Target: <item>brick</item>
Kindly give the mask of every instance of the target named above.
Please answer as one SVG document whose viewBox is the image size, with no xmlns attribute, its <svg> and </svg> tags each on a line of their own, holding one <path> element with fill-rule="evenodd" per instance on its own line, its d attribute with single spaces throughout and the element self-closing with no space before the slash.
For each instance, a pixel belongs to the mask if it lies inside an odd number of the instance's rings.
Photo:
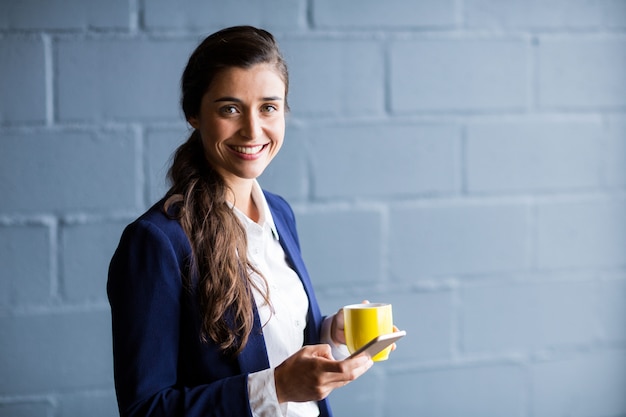
<svg viewBox="0 0 626 417">
<path fill-rule="evenodd" d="M 51 293 L 51 250 L 50 246 L 51 238 L 49 228 L 43 225 L 30 225 L 0 226 L 0 264 L 2 268 L 0 275 L 0 307 L 7 307 L 48 303 Z"/>
<path fill-rule="evenodd" d="M 455 274 L 475 274 L 508 271 L 524 270 L 528 268 L 530 256 L 528 244 L 529 226 L 527 208 L 513 204 L 491 204 L 475 203 L 467 205 L 455 204 L 393 208 L 390 213 L 389 262 L 393 281 L 412 282 L 425 276 Z"/>
<path fill-rule="evenodd" d="M 164 0 L 152 0 L 144 4 L 145 25 L 149 28 L 175 28 L 200 29 L 206 32 L 210 28 L 209 33 L 224 27 L 245 24 L 264 28 L 271 31 L 278 30 L 292 30 L 306 27 L 306 12 L 307 4 L 306 0 L 269 0 L 261 3 L 253 0 L 245 0 L 238 2 L 225 2 L 194 0 L 183 0 L 175 3 Z"/>
<path fill-rule="evenodd" d="M 330 210 L 297 213 L 298 228 L 303 254 L 309 272 L 313 280 L 320 286 L 328 284 L 349 286 L 358 283 L 374 283 L 379 281 L 381 277 L 381 261 L 382 219 L 379 213 L 369 210 Z"/>
<path fill-rule="evenodd" d="M 330 283 L 326 282 L 326 285 L 322 285 L 318 281 L 318 276 L 311 276 L 312 282 L 314 286 L 321 312 L 324 316 L 328 316 L 334 314 L 342 307 L 346 305 L 358 303 L 365 299 L 364 297 L 360 297 L 338 291 L 339 286 L 334 286 Z"/>
<path fill-rule="evenodd" d="M 314 3 L 313 12 L 313 20 L 316 27 L 351 28 L 383 27 L 392 29 L 407 28 L 434 28 L 451 27 L 456 24 L 456 6 L 454 1 L 450 0 L 439 1 L 431 0 L 416 2 L 408 2 L 404 0 L 390 0 L 383 2 L 372 0 L 362 0 L 357 4 L 349 0 L 318 0 Z"/>
<path fill-rule="evenodd" d="M 0 195 L 10 195 L 11 199 L 4 199 L 0 205 L 0 213 L 25 213 L 92 210 L 131 209 L 137 207 L 137 191 L 136 153 L 134 141 L 130 133 L 125 131 L 98 133 L 83 131 L 41 131 L 31 133 L 7 132 L 2 140 L 4 149 L 0 154 L 0 178 L 6 179 L 0 183 Z"/>
<path fill-rule="evenodd" d="M 623 18 L 626 12 L 626 6 L 622 0 L 596 0 L 592 1 L 584 0 L 533 0 L 522 2 L 510 1 L 504 2 L 496 0 L 468 0 L 464 6 L 468 26 L 474 28 L 487 28 L 528 29 L 579 29 L 602 28 L 612 29 L 623 28 L 626 22 Z"/>
<path fill-rule="evenodd" d="M 82 392 L 65 395 L 60 396 L 59 407 L 60 411 L 58 417 L 77 417 L 81 416 L 100 417 L 110 417 L 119 415 L 115 393 L 112 391 Z"/>
<path fill-rule="evenodd" d="M 66 224 L 61 227 L 61 290 L 65 299 L 71 302 L 90 301 L 106 302 L 106 284 L 109 263 L 127 221 L 111 221 L 102 223 L 80 224 Z"/>
<path fill-rule="evenodd" d="M 0 85 L 1 96 L 0 101 L 0 124 L 11 124 L 28 122 L 33 123 L 42 123 L 46 118 L 46 92 L 44 47 L 41 39 L 34 39 L 5 37 L 0 39 Z M 3 5 L 11 2 L 2 2 Z"/>
<path fill-rule="evenodd" d="M 468 127 L 467 140 L 467 184 L 470 192 L 542 191 L 553 190 L 596 188 L 603 186 L 604 181 L 603 174 L 605 163 L 604 139 L 605 135 L 601 124 L 572 121 L 563 122 L 539 121 L 521 121 L 472 124 Z"/>
<path fill-rule="evenodd" d="M 438 369 L 393 375 L 389 376 L 385 384 L 385 415 L 412 416 L 517 416 L 524 415 L 526 397 L 525 392 L 525 374 L 521 368 L 513 365 L 494 365 L 490 366 Z"/>
<path fill-rule="evenodd" d="M 537 206 L 536 225 L 536 261 L 539 268 L 607 267 L 623 267 L 626 263 L 626 253 L 623 249 L 626 245 L 626 219 L 624 215 L 626 208 L 626 203 L 622 201 L 601 200 L 591 201 L 567 201 L 541 204 Z"/>
<path fill-rule="evenodd" d="M 602 339 L 610 342 L 619 341 L 623 342 L 626 341 L 626 329 L 623 318 L 626 317 L 626 281 L 622 273 L 621 279 L 613 279 L 600 282 L 599 297 L 601 301 L 599 309 L 600 313 L 602 335 Z"/>
<path fill-rule="evenodd" d="M 392 303 L 393 309 L 394 324 L 403 330 L 407 330 L 407 336 L 397 343 L 397 348 L 392 354 L 393 361 L 397 363 L 409 361 L 420 361 L 448 359 L 451 355 L 453 327 L 453 320 L 454 310 L 451 293 L 446 291 L 434 291 L 430 292 L 395 294 L 388 295 L 384 300 Z"/>
<path fill-rule="evenodd" d="M 305 138 L 301 130 L 296 132 L 293 128 L 288 127 L 283 146 L 278 154 L 264 173 L 258 180 L 263 188 L 279 194 L 291 202 L 305 199 L 309 196 L 311 187 L 309 175 L 310 165 L 307 158 L 307 152 Z"/>
<path fill-rule="evenodd" d="M 622 107 L 626 106 L 626 97 L 623 93 L 626 89 L 626 39 L 620 38 L 569 38 L 539 39 L 537 58 L 538 66 L 538 103 L 543 108 L 603 108 Z"/>
<path fill-rule="evenodd" d="M 14 402 L 4 403 L 0 402 L 0 416 L 5 417 L 31 417 L 36 416 L 49 417 L 53 417 L 53 407 L 50 403 L 43 401 L 36 401 L 28 402 Z"/>
<path fill-rule="evenodd" d="M 531 369 L 531 379 L 533 416 L 538 417 L 566 416 L 577 417 L 608 416 L 624 415 L 626 411 L 626 372 L 626 351 L 622 350 L 593 352 L 564 359 L 542 362 L 533 365 Z"/>
<path fill-rule="evenodd" d="M 392 43 L 390 47 L 390 84 L 391 106 L 393 112 L 400 113 L 432 111 L 472 111 L 524 109 L 528 104 L 530 75 L 528 57 L 528 46 L 524 41 L 504 39 L 429 39 L 427 40 L 400 40 Z"/>
<path fill-rule="evenodd" d="M 4 376 L 0 381 L 0 391 L 5 395 L 26 395 L 82 389 L 111 388 L 113 382 L 110 325 L 110 313 L 106 311 L 84 311 L 80 312 L 50 313 L 45 315 L 0 317 L 0 374 Z"/>
<path fill-rule="evenodd" d="M 95 28 L 102 29 L 128 29 L 130 21 L 129 14 L 129 0 L 112 0 L 105 2 L 94 0 L 49 0 L 45 1 L 35 0 L 23 0 L 18 2 L 4 1 L 0 3 L 0 28 L 4 29 L 33 30 L 41 29 L 64 30 L 70 30 Z"/>
<path fill-rule="evenodd" d="M 179 107 L 179 81 L 190 54 L 195 46 L 187 40 L 111 39 L 67 39 L 59 41 L 56 49 L 58 106 L 58 118 L 63 121 L 104 120 L 181 121 L 181 114 Z"/>
<path fill-rule="evenodd" d="M 169 188 L 169 183 L 167 179 L 167 173 L 173 161 L 173 157 L 176 150 L 181 144 L 185 142 L 191 132 L 181 127 L 181 129 L 172 129 L 152 130 L 148 131 L 145 150 L 147 162 L 147 171 L 146 182 L 148 190 L 149 205 L 161 199 Z"/>
<path fill-rule="evenodd" d="M 289 98 L 291 110 L 294 115 L 321 116 L 361 116 L 365 114 L 369 116 L 383 115 L 385 110 L 384 61 L 383 48 L 378 42 L 356 40 L 288 39 L 280 42 L 290 70 L 290 83 Z"/>
<path fill-rule="evenodd" d="M 530 351 L 570 345 L 580 345 L 592 343 L 597 337 L 597 305 L 595 296 L 596 285 L 593 281 L 579 282 L 562 281 L 554 282 L 512 283 L 492 285 L 480 285 L 464 288 L 461 295 L 462 311 L 462 346 L 466 352 L 487 352 Z"/>
<path fill-rule="evenodd" d="M 453 193 L 460 190 L 460 129 L 452 126 L 436 125 L 412 125 L 396 123 L 391 125 L 366 125 L 312 128 L 307 128 L 307 139 L 309 143 L 315 197 L 320 198 L 381 197 L 389 197 L 443 193 Z"/>
<path fill-rule="evenodd" d="M 609 120 L 606 127 L 607 131 L 607 161 L 605 165 L 607 186 L 612 187 L 622 187 L 626 186 L 626 119 Z"/>
</svg>

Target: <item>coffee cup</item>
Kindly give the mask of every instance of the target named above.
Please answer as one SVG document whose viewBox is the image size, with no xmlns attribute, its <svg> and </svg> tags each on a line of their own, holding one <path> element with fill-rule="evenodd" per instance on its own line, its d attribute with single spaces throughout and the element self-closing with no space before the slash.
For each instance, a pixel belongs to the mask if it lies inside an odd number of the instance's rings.
<svg viewBox="0 0 626 417">
<path fill-rule="evenodd" d="M 393 332 L 392 306 L 388 303 L 366 303 L 364 304 L 354 304 L 343 307 L 344 321 L 344 332 L 347 346 L 350 353 L 353 353 L 366 344 L 375 337 Z M 373 357 L 372 361 L 383 361 L 387 359 L 391 350 L 391 345 Z"/>
</svg>

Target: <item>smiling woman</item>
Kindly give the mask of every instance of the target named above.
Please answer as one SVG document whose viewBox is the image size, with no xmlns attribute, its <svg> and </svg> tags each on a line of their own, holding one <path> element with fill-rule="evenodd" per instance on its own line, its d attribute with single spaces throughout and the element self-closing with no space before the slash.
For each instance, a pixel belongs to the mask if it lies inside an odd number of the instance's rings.
<svg viewBox="0 0 626 417">
<path fill-rule="evenodd" d="M 260 176 L 282 146 L 285 132 L 285 113 L 284 109 L 285 83 L 271 64 L 256 64 L 249 68 L 229 68 L 218 72 L 202 100 L 199 113 L 188 118 L 189 123 L 200 133 L 207 161 L 224 179 L 235 195 L 235 206 L 251 218 L 259 214 L 248 211 L 254 208 L 249 204 L 251 180 Z"/>
<path fill-rule="evenodd" d="M 301 255 L 293 212 L 285 200 L 261 189 L 257 180 L 279 151 L 284 141 L 288 85 L 287 67 L 271 33 L 247 26 L 224 29 L 206 38 L 192 54 L 182 77 L 182 108 L 193 131 L 188 140 L 177 149 L 169 174 L 172 186 L 162 200 L 125 229 L 109 269 L 108 292 L 112 313 L 115 382 L 121 416 L 331 416 L 326 395 L 365 373 L 373 363 L 366 355 L 336 361 L 330 347 L 345 342 L 341 313 L 323 318 Z"/>
</svg>

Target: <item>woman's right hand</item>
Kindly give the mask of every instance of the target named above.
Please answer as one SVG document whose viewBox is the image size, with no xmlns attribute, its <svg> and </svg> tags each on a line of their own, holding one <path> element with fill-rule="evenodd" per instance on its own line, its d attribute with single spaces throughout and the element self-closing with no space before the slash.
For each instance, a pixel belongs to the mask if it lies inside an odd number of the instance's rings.
<svg viewBox="0 0 626 417">
<path fill-rule="evenodd" d="M 345 326 L 343 308 L 341 308 L 334 315 L 332 319 L 331 326 L 331 331 L 330 336 L 332 340 L 336 345 L 343 344 L 345 345 L 346 343 L 344 328 Z M 370 302 L 367 300 L 363 300 L 361 304 L 367 304 Z"/>
<path fill-rule="evenodd" d="M 330 346 L 326 344 L 305 346 L 288 358 L 276 368 L 274 373 L 277 397 L 280 403 L 290 401 L 294 402 L 317 401 L 324 399 L 336 388 L 343 386 L 356 379 L 366 372 L 373 364 L 372 360 L 366 355 L 361 355 L 340 361 L 335 360 L 332 356 Z"/>
</svg>

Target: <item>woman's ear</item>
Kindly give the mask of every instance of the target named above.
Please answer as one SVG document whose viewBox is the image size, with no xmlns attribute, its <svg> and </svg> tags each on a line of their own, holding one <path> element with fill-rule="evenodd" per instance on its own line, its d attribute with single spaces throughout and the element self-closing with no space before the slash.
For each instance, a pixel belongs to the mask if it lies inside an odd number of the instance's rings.
<svg viewBox="0 0 626 417">
<path fill-rule="evenodd" d="M 199 123 L 197 117 L 191 117 L 187 119 L 188 123 L 195 129 L 198 129 L 199 127 Z"/>
</svg>

